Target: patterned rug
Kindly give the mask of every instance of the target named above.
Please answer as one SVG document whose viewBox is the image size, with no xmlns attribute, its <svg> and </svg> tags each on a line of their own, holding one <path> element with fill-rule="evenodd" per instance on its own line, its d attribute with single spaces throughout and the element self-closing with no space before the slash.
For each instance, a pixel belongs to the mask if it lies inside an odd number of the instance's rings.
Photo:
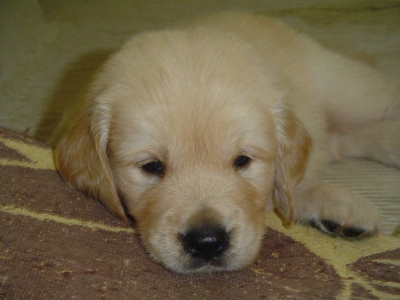
<svg viewBox="0 0 400 300">
<path fill-rule="evenodd" d="M 400 239 L 393 236 L 378 236 L 366 240 L 350 242 L 326 236 L 311 228 L 296 226 L 286 230 L 275 215 L 268 216 L 266 223 L 268 228 L 264 241 L 264 245 L 256 261 L 249 267 L 241 271 L 194 275 L 178 275 L 167 270 L 152 260 L 144 249 L 132 223 L 126 224 L 111 215 L 102 205 L 65 185 L 53 166 L 51 148 L 25 135 L 0 127 L 0 299 L 400 299 Z"/>
</svg>

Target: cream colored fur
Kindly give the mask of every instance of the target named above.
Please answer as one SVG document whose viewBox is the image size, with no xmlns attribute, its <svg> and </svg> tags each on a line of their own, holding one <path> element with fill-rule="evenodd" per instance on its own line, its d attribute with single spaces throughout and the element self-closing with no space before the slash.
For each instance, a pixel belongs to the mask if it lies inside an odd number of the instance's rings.
<svg viewBox="0 0 400 300">
<path fill-rule="evenodd" d="M 181 273 L 198 271 L 231 270 L 242 268 L 252 262 L 257 255 L 263 235 L 265 215 L 275 209 L 286 223 L 294 222 L 320 225 L 325 219 L 339 226 L 331 234 L 345 236 L 345 230 L 355 228 L 364 232 L 361 236 L 375 233 L 379 228 L 379 217 L 372 205 L 344 188 L 326 185 L 317 180 L 317 175 L 327 162 L 342 157 L 365 157 L 400 167 L 400 102 L 397 86 L 366 64 L 348 59 L 325 49 L 309 38 L 297 33 L 278 21 L 254 14 L 229 12 L 202 18 L 186 26 L 139 34 L 109 59 L 94 82 L 80 116 L 58 145 L 55 155 L 56 164 L 63 178 L 70 184 L 103 202 L 113 213 L 123 218 L 128 214 L 136 219 L 139 231 L 150 254 L 168 268 Z M 203 224 L 218 224 L 229 236 L 229 246 L 222 255 L 202 263 L 184 250 L 181 238 L 191 229 Z M 162 165 L 162 172 L 149 172 L 145 169 L 154 161 Z M 243 166 L 234 166 L 238 156 L 250 157 L 250 162 Z"/>
</svg>

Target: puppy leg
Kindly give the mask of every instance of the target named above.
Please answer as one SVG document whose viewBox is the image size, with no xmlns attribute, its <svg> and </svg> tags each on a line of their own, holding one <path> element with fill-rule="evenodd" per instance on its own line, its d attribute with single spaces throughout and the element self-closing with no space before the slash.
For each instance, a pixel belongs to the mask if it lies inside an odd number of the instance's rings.
<svg viewBox="0 0 400 300">
<path fill-rule="evenodd" d="M 380 225 L 380 219 L 377 211 L 368 201 L 364 200 L 361 196 L 354 194 L 346 188 L 329 185 L 318 181 L 304 179 L 303 182 L 296 187 L 295 196 L 292 203 L 293 211 L 293 222 L 304 224 L 309 224 L 315 227 L 319 230 L 330 235 L 350 239 L 361 238 L 369 236 L 379 231 Z"/>
<path fill-rule="evenodd" d="M 349 133 L 338 133 L 333 135 L 333 148 L 337 153 L 334 155 L 349 157 L 363 157 L 374 160 L 392 166 L 400 168 L 400 120 L 383 120 L 368 124 L 367 124 L 361 128 L 355 128 Z"/>
<path fill-rule="evenodd" d="M 332 143 L 329 148 L 334 158 L 338 158 L 342 156 L 351 157 L 366 157 L 393 166 L 400 167 L 400 91 L 398 83 L 386 77 L 368 65 L 327 52 L 321 52 L 321 63 L 313 67 L 315 76 L 314 80 L 318 83 L 317 89 L 319 90 L 328 121 L 329 130 L 332 137 Z"/>
<path fill-rule="evenodd" d="M 377 89 L 382 91 L 382 94 L 375 90 L 368 91 L 368 87 L 363 95 L 364 102 L 359 104 L 359 101 L 345 102 L 340 112 L 336 107 L 335 114 L 330 110 L 330 122 L 332 142 L 330 149 L 334 157 L 362 157 L 374 160 L 391 166 L 400 167 L 400 90 L 395 87 L 391 82 L 382 80 L 382 84 Z M 373 97 L 366 97 L 369 93 Z"/>
</svg>

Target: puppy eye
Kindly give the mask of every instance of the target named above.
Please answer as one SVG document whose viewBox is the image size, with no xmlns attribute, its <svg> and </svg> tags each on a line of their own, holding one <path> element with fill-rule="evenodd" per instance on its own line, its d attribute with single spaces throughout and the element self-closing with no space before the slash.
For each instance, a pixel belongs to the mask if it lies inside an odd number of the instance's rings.
<svg viewBox="0 0 400 300">
<path fill-rule="evenodd" d="M 164 168 L 161 162 L 159 161 L 152 161 L 150 162 L 145 164 L 141 167 L 143 171 L 144 171 L 149 174 L 154 175 L 163 175 L 164 171 Z"/>
<path fill-rule="evenodd" d="M 247 156 L 243 155 L 241 155 L 237 157 L 234 162 L 234 167 L 238 169 L 243 168 L 247 166 L 248 166 L 251 161 L 251 158 Z"/>
</svg>

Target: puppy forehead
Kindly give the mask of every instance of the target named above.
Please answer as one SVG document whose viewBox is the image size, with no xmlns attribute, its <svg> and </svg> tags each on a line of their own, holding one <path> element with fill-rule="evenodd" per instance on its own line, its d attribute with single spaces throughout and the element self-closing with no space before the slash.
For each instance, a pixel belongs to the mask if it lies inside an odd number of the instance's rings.
<svg viewBox="0 0 400 300">
<path fill-rule="evenodd" d="M 251 48 L 230 37 L 226 40 L 217 34 L 205 41 L 195 34 L 190 35 L 170 33 L 170 35 L 152 36 L 148 41 L 145 36 L 140 37 L 146 44 L 139 47 L 140 41 L 133 41 L 132 45 L 125 48 L 106 69 L 114 84 L 118 86 L 118 96 L 108 103 L 112 114 L 110 132 L 110 137 L 123 146 L 141 150 L 146 148 L 165 147 L 167 151 L 178 150 L 180 146 L 187 148 L 191 145 L 202 152 L 207 148 L 225 151 L 240 151 L 240 147 L 256 146 L 260 148 L 269 148 L 274 139 L 275 129 L 270 111 L 277 97 L 272 84 L 262 69 L 258 56 Z M 164 41 L 161 46 L 159 40 Z"/>
<path fill-rule="evenodd" d="M 120 105 L 120 112 L 113 119 L 113 125 L 110 131 L 110 139 L 118 143 L 117 148 L 131 153 L 140 152 L 150 152 L 156 156 L 167 153 L 172 156 L 179 157 L 194 155 L 198 156 L 199 152 L 215 158 L 241 154 L 241 152 L 252 152 L 257 150 L 259 156 L 270 155 L 276 148 L 276 135 L 274 122 L 269 111 L 256 105 L 250 105 L 225 102 L 222 106 L 205 100 L 199 108 L 183 99 L 182 102 L 171 101 L 166 105 L 157 105 L 150 103 L 138 109 L 130 110 L 129 106 L 124 109 L 124 104 Z"/>
</svg>

